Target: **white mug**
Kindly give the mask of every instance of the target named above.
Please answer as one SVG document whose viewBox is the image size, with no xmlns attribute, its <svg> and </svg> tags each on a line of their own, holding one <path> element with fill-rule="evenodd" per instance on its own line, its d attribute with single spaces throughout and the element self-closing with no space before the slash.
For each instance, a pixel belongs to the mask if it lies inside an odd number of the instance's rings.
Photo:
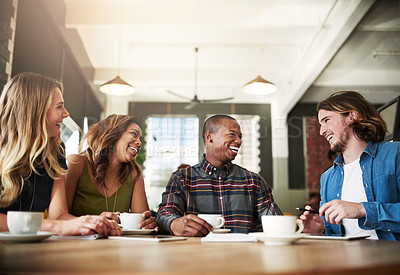
<svg viewBox="0 0 400 275">
<path fill-rule="evenodd" d="M 224 225 L 225 221 L 224 217 L 220 214 L 198 214 L 198 217 L 204 220 L 214 227 L 213 228 L 215 229 L 219 229 Z"/>
<path fill-rule="evenodd" d="M 37 234 L 40 228 L 43 218 L 43 212 L 32 212 L 12 211 L 7 211 L 7 223 L 10 233 L 18 235 L 25 234 Z"/>
<path fill-rule="evenodd" d="M 295 216 L 268 215 L 264 215 L 262 218 L 262 222 L 263 232 L 268 235 L 275 236 L 279 236 L 299 234 L 303 231 L 304 227 L 302 221 Z M 295 230 L 298 225 L 298 231 Z"/>
<path fill-rule="evenodd" d="M 130 213 L 126 212 L 124 213 L 120 213 L 119 218 L 123 229 L 139 229 L 139 223 L 141 223 L 144 219 L 144 218 L 141 213 Z"/>
</svg>

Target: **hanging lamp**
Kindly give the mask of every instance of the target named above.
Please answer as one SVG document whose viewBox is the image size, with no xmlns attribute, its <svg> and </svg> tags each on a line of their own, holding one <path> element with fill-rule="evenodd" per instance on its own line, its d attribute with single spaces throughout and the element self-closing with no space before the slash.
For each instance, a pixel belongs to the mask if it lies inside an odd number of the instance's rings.
<svg viewBox="0 0 400 275">
<path fill-rule="evenodd" d="M 106 94 L 119 96 L 130 95 L 134 93 L 135 92 L 135 88 L 131 85 L 125 81 L 118 75 L 115 78 L 105 83 L 100 86 L 100 91 Z"/>
<path fill-rule="evenodd" d="M 244 85 L 243 90 L 246 93 L 254 95 L 266 95 L 271 94 L 277 91 L 277 86 L 273 83 L 266 80 L 259 75 L 255 78 L 255 79 Z"/>
<path fill-rule="evenodd" d="M 123 0 L 121 0 L 121 6 L 120 27 L 120 38 L 119 43 L 118 64 L 118 72 L 116 77 L 109 81 L 101 85 L 99 88 L 100 91 L 106 94 L 120 96 L 124 96 L 133 94 L 135 92 L 135 88 L 120 77 L 120 63 L 121 57 L 122 35 L 123 13 Z"/>
<path fill-rule="evenodd" d="M 246 93 L 254 95 L 266 95 L 271 94 L 277 91 L 277 86 L 273 83 L 261 77 L 260 72 L 260 54 L 261 50 L 260 39 L 260 24 L 259 19 L 260 21 L 259 11 L 260 7 L 259 6 L 259 0 L 257 2 L 257 38 L 258 54 L 257 58 L 258 64 L 258 71 L 259 73 L 257 77 L 243 86 L 243 91 Z"/>
</svg>

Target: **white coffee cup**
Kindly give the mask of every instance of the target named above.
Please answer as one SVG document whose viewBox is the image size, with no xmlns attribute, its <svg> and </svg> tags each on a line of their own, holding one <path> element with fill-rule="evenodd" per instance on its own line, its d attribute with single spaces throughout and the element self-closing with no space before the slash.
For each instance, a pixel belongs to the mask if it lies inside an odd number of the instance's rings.
<svg viewBox="0 0 400 275">
<path fill-rule="evenodd" d="M 304 227 L 302 221 L 295 216 L 268 215 L 264 215 L 262 218 L 262 222 L 263 232 L 268 235 L 275 236 L 283 236 L 290 235 L 299 234 L 303 231 Z M 298 225 L 298 231 L 295 230 Z"/>
<path fill-rule="evenodd" d="M 26 234 L 37 234 L 40 228 L 43 218 L 43 212 L 31 212 L 11 211 L 7 211 L 7 224 L 10 232 L 17 235 Z"/>
<path fill-rule="evenodd" d="M 133 213 L 123 212 L 125 213 L 120 213 L 119 218 L 123 229 L 139 229 L 139 223 L 141 223 L 144 219 L 144 218 L 141 213 Z"/>
<path fill-rule="evenodd" d="M 198 217 L 204 220 L 214 227 L 213 228 L 215 229 L 219 229 L 224 225 L 225 221 L 224 217 L 220 214 L 198 214 Z"/>
</svg>

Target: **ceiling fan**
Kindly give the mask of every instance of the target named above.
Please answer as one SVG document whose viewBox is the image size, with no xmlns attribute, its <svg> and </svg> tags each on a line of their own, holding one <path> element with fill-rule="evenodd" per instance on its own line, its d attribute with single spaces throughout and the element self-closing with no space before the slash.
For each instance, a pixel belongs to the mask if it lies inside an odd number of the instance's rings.
<svg viewBox="0 0 400 275">
<path fill-rule="evenodd" d="M 201 103 L 213 103 L 220 102 L 233 99 L 233 97 L 214 99 L 206 100 L 202 100 L 198 98 L 197 85 L 197 74 L 198 68 L 197 64 L 198 54 L 198 49 L 196 46 L 195 51 L 195 83 L 194 96 L 193 98 L 189 98 L 180 94 L 174 92 L 170 90 L 167 90 L 167 92 L 173 95 L 191 101 L 184 108 L 185 110 L 189 110 Z"/>
</svg>

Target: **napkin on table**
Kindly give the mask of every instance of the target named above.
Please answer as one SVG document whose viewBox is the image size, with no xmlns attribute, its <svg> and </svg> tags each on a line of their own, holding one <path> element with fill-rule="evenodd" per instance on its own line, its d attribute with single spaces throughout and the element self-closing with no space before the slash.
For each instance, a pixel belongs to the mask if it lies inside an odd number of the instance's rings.
<svg viewBox="0 0 400 275">
<path fill-rule="evenodd" d="M 201 239 L 202 242 L 257 242 L 257 237 L 255 236 L 250 235 L 241 233 L 237 233 L 219 234 L 209 233 L 209 234 Z"/>
</svg>

